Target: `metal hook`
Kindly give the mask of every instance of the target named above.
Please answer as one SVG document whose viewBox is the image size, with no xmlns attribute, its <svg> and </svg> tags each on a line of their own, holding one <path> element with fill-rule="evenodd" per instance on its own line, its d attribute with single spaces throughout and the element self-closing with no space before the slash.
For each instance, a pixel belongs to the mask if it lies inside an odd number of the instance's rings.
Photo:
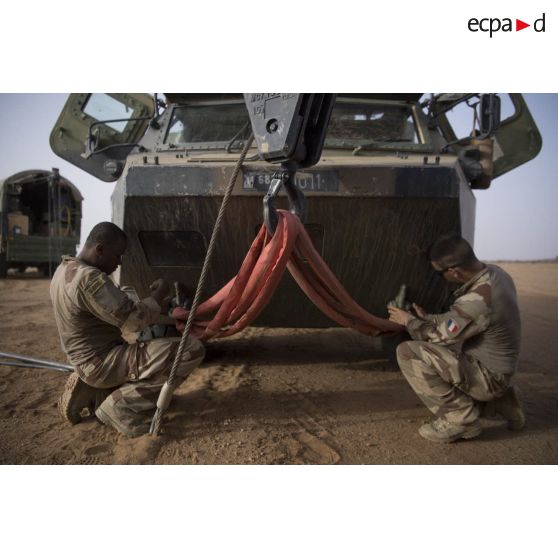
<svg viewBox="0 0 558 558">
<path fill-rule="evenodd" d="M 267 193 L 263 198 L 264 214 L 264 222 L 269 233 L 273 235 L 277 226 L 278 222 L 277 210 L 274 206 L 274 199 L 284 185 L 289 201 L 289 211 L 293 214 L 299 217 L 300 221 L 304 221 L 306 214 L 306 200 L 302 192 L 296 185 L 294 180 L 295 170 L 283 168 L 280 172 L 276 172 L 273 176 L 270 186 Z"/>
</svg>

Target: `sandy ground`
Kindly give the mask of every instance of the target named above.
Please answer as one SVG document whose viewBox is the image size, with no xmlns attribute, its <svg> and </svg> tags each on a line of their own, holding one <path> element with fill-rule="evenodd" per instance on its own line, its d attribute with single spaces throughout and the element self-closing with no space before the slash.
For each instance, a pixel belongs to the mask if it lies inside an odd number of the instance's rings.
<svg viewBox="0 0 558 558">
<path fill-rule="evenodd" d="M 508 431 L 500 420 L 483 420 L 485 430 L 480 438 L 448 445 L 436 445 L 420 439 L 416 429 L 430 416 L 395 367 L 382 354 L 376 341 L 354 332 L 340 329 L 316 330 L 249 328 L 234 338 L 209 344 L 207 360 L 176 392 L 161 436 L 128 440 L 90 416 L 74 427 L 62 421 L 55 404 L 67 377 L 61 372 L 0 366 L 0 464 L 117 464 L 140 463 L 169 464 L 515 464 L 558 464 L 558 263 L 503 263 L 518 285 L 524 325 L 523 348 L 516 383 L 520 390 L 528 421 L 526 429 L 518 433 Z M 0 281 L 0 350 L 64 361 L 51 310 L 46 279 L 19 276 Z"/>
</svg>

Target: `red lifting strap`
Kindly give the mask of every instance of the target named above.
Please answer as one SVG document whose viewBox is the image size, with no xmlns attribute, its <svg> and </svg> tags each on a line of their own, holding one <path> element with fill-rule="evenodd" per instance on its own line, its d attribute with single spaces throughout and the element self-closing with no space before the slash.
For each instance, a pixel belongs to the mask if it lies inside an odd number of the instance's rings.
<svg viewBox="0 0 558 558">
<path fill-rule="evenodd" d="M 313 303 L 325 314 L 339 324 L 372 336 L 400 332 L 403 328 L 393 322 L 370 314 L 353 300 L 315 249 L 304 227 L 297 216 L 283 210 L 278 210 L 279 220 L 274 236 L 270 238 L 263 224 L 245 258 L 237 275 L 213 296 L 198 306 L 191 332 L 195 337 L 203 340 L 215 337 L 225 337 L 235 334 L 251 324 L 266 306 L 273 294 L 286 268 Z M 178 330 L 183 331 L 189 312 L 181 308 L 175 308 L 172 315 L 176 320 Z"/>
</svg>

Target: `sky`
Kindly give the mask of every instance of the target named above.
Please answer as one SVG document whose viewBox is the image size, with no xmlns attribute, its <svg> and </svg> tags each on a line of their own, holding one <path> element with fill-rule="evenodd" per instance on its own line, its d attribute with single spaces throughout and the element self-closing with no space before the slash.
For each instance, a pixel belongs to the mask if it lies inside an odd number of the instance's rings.
<svg viewBox="0 0 558 558">
<path fill-rule="evenodd" d="M 558 190 L 556 184 L 558 162 L 558 94 L 526 94 L 525 98 L 543 138 L 543 148 L 536 158 L 494 181 L 487 191 L 475 190 L 477 202 L 476 217 L 475 250 L 479 258 L 489 260 L 526 260 L 553 259 L 558 257 L 558 219 L 555 212 L 558 207 Z M 66 94 L 5 94 L 0 94 L 0 180 L 22 170 L 59 168 L 61 174 L 76 185 L 84 197 L 83 207 L 82 238 L 86 236 L 95 223 L 111 219 L 110 198 L 115 183 L 102 182 L 55 155 L 49 147 L 49 134 L 67 98 Z"/>
</svg>

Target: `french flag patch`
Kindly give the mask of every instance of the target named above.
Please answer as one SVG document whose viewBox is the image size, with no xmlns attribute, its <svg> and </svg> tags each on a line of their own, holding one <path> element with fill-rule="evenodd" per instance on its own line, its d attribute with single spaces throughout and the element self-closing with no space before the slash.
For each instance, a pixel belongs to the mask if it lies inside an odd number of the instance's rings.
<svg viewBox="0 0 558 558">
<path fill-rule="evenodd" d="M 459 330 L 459 326 L 458 325 L 453 319 L 449 319 L 447 323 L 447 327 L 449 332 L 453 334 L 455 333 Z"/>
</svg>

